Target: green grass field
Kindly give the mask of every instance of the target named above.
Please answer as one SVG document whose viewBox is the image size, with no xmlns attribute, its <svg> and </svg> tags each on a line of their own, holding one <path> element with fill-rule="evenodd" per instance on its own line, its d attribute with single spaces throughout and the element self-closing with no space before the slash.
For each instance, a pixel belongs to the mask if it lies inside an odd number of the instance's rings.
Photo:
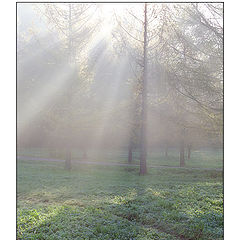
<svg viewBox="0 0 240 240">
<path fill-rule="evenodd" d="M 223 239 L 223 191 L 222 172 L 198 170 L 174 169 L 149 169 L 148 174 L 144 176 L 138 176 L 138 168 L 134 167 L 104 166 L 83 165 L 79 164 L 74 166 L 72 172 L 64 171 L 64 163 L 32 161 L 18 160 L 17 170 L 17 239 L 129 239 L 219 239 Z M 207 166 L 217 166 L 214 159 Z"/>
<path fill-rule="evenodd" d="M 185 163 L 186 167 L 214 168 L 223 168 L 223 153 L 222 149 L 201 149 L 199 150 L 193 150 L 190 159 L 186 158 Z M 149 165 L 157 165 L 179 166 L 179 149 L 170 149 L 168 152 L 168 157 L 166 157 L 164 151 L 162 150 L 149 151 L 147 160 Z M 107 162 L 127 163 L 128 154 L 126 149 L 121 151 L 88 151 L 88 160 L 92 161 Z M 64 153 L 60 151 L 57 152 L 57 154 L 48 149 L 42 148 L 33 148 L 29 149 L 18 149 L 18 156 L 28 156 L 48 158 L 59 158 L 64 159 Z M 77 149 L 72 149 L 72 158 L 80 161 L 83 159 L 82 156 L 83 155 L 81 151 Z M 139 152 L 133 152 L 133 164 L 139 164 Z"/>
</svg>

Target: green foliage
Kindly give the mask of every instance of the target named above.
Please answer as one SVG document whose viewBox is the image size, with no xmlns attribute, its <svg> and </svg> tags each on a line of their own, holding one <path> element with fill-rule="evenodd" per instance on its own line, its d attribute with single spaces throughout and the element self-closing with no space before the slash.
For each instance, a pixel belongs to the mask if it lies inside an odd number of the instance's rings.
<svg viewBox="0 0 240 240">
<path fill-rule="evenodd" d="M 18 163 L 18 212 L 17 216 L 18 234 L 18 239 L 180 239 L 223 239 L 223 197 L 222 176 L 220 172 L 199 170 L 167 169 L 150 169 L 148 175 L 143 177 L 138 175 L 138 171 L 125 171 L 125 167 L 107 166 L 96 166 L 76 165 L 71 172 L 64 172 L 63 163 L 20 161 Z"/>
</svg>

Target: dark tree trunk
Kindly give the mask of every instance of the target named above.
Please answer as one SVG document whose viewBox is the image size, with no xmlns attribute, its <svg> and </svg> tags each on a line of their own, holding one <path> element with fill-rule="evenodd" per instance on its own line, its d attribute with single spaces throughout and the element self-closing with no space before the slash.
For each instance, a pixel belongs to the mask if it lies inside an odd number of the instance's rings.
<svg viewBox="0 0 240 240">
<path fill-rule="evenodd" d="M 188 145 L 188 149 L 187 147 L 188 151 L 188 159 L 190 159 L 191 153 L 191 147 L 192 149 L 191 145 Z"/>
<path fill-rule="evenodd" d="M 128 150 L 128 163 L 132 163 L 132 145 L 130 142 Z"/>
<path fill-rule="evenodd" d="M 147 167 L 146 163 L 147 151 L 146 132 L 147 118 L 147 3 L 145 3 L 144 14 L 144 46 L 143 67 L 143 71 L 142 90 L 142 102 L 141 121 L 141 139 L 140 148 L 141 146 L 140 155 L 140 175 L 145 175 L 147 172 Z"/>
<path fill-rule="evenodd" d="M 183 129 L 181 133 L 180 148 L 180 167 L 184 167 L 185 165 L 185 155 L 184 157 L 185 144 L 184 140 L 185 134 L 185 129 Z"/>
</svg>

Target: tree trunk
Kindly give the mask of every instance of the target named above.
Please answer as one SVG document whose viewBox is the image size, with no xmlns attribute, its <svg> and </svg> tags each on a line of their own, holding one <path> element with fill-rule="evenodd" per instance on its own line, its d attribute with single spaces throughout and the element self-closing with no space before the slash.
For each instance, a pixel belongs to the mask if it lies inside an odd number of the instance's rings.
<svg viewBox="0 0 240 240">
<path fill-rule="evenodd" d="M 184 167 L 185 165 L 184 150 L 184 144 L 181 143 L 180 150 L 180 167 Z"/>
<path fill-rule="evenodd" d="M 142 102 L 141 121 L 142 119 L 141 126 L 141 139 L 140 147 L 141 145 L 140 156 L 140 175 L 145 175 L 147 172 L 147 167 L 146 163 L 147 151 L 146 132 L 147 118 L 147 70 L 147 3 L 145 3 L 144 14 L 144 47 L 143 66 L 143 71 L 142 90 Z"/>
<path fill-rule="evenodd" d="M 184 167 L 185 165 L 184 149 L 184 144 L 185 143 L 181 142 L 180 147 L 180 167 Z"/>
<path fill-rule="evenodd" d="M 192 149 L 191 145 L 188 145 L 188 149 L 187 147 L 188 151 L 188 159 L 190 159 L 191 153 L 191 147 Z"/>
<path fill-rule="evenodd" d="M 128 150 L 128 163 L 132 163 L 132 145 L 130 142 Z"/>
<path fill-rule="evenodd" d="M 71 10 L 71 3 L 67 6 L 69 6 L 69 10 L 68 14 L 69 20 L 68 18 L 69 26 L 68 44 L 68 51 L 69 57 L 68 62 L 71 67 L 72 61 L 72 39 L 71 41 L 72 35 L 72 27 Z M 70 141 L 70 137 L 67 138 L 66 149 L 65 167 L 66 170 L 71 170 L 71 152 Z M 68 118 L 67 119 L 67 126 L 68 136 L 71 129 L 71 125 L 69 121 L 70 121 L 70 112 L 67 111 Z M 69 105 L 70 105 L 71 99 L 71 94 L 70 89 L 67 95 L 67 100 Z"/>
<path fill-rule="evenodd" d="M 185 146 L 184 139 L 185 133 L 185 129 L 183 129 L 181 133 L 180 148 L 180 167 L 184 167 L 185 165 L 185 158 L 184 154 Z"/>
</svg>

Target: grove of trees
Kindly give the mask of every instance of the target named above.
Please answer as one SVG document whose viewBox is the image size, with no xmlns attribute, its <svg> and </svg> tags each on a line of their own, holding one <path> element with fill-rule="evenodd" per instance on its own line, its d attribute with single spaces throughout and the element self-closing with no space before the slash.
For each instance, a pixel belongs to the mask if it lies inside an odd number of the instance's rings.
<svg viewBox="0 0 240 240">
<path fill-rule="evenodd" d="M 173 147 L 179 149 L 179 166 L 185 166 L 185 158 L 191 158 L 191 148 L 205 146 L 221 146 L 223 131 L 223 3 L 147 3 L 112 5 L 110 12 L 108 4 L 78 3 L 35 3 L 32 7 L 37 25 L 23 28 L 20 21 L 18 25 L 17 54 L 17 103 L 18 147 L 46 147 L 50 149 L 61 149 L 64 155 L 66 169 L 71 170 L 72 149 L 77 148 L 82 150 L 83 158 L 88 159 L 88 152 L 92 149 L 102 149 L 107 152 L 111 149 L 125 149 L 130 164 L 133 160 L 133 151 L 140 150 L 140 175 L 147 174 L 147 153 L 153 149 L 162 148 L 167 157 L 169 148 Z"/>
</svg>

